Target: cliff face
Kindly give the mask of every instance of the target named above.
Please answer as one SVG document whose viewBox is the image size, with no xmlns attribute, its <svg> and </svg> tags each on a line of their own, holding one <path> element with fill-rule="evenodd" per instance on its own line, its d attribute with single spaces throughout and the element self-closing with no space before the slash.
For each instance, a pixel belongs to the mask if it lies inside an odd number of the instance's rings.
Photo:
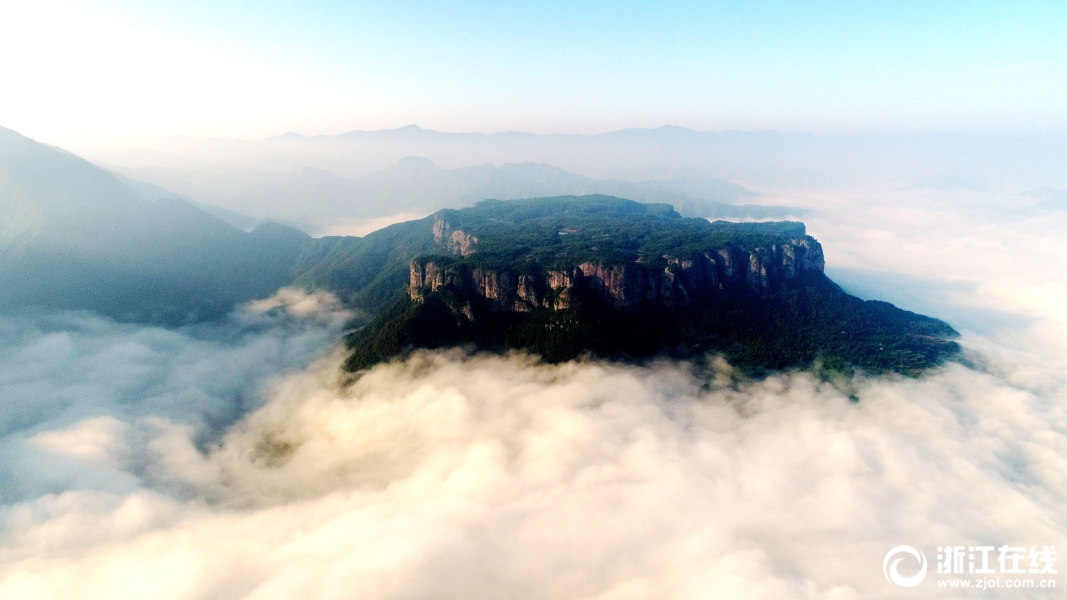
<svg viewBox="0 0 1067 600">
<path fill-rule="evenodd" d="M 446 220 L 444 216 L 439 214 L 435 219 L 432 229 L 435 243 L 445 247 L 454 254 L 463 256 L 467 256 L 474 252 L 474 246 L 478 243 L 478 238 L 468 234 L 461 230 L 455 230 L 450 223 Z"/>
<path fill-rule="evenodd" d="M 852 297 L 824 276 L 823 249 L 800 222 L 740 223 L 683 218 L 667 205 L 644 205 L 616 198 L 593 196 L 506 201 L 487 200 L 470 209 L 447 210 L 419 222 L 421 237 L 398 229 L 383 231 L 409 235 L 421 254 L 409 253 L 391 271 L 396 292 L 403 290 L 404 267 L 408 268 L 407 292 L 347 340 L 352 352 L 345 367 L 355 372 L 417 349 L 467 345 L 487 351 L 524 350 L 553 363 L 586 355 L 623 360 L 658 355 L 697 357 L 720 351 L 734 364 L 757 371 L 815 364 L 831 370 L 858 368 L 914 375 L 959 353 L 954 330 L 945 323 L 879 302 Z"/>
<path fill-rule="evenodd" d="M 494 310 L 527 312 L 535 308 L 564 309 L 570 307 L 575 290 L 593 291 L 604 301 L 622 310 L 633 310 L 652 307 L 670 308 L 689 305 L 693 300 L 727 288 L 743 286 L 758 294 L 764 294 L 770 285 L 792 278 L 804 271 L 824 271 L 823 248 L 810 236 L 802 236 L 781 244 L 747 249 L 738 246 L 710 249 L 683 257 L 664 256 L 666 267 L 655 266 L 638 261 L 626 264 L 605 264 L 585 262 L 567 268 L 550 270 L 540 273 L 518 273 L 505 268 L 480 267 L 433 258 L 418 259 L 411 261 L 408 293 L 413 300 L 421 300 L 428 293 L 447 286 L 482 296 Z M 435 225 L 435 237 L 455 253 L 466 256 L 473 252 L 472 237 L 443 225 L 439 236 Z"/>
</svg>

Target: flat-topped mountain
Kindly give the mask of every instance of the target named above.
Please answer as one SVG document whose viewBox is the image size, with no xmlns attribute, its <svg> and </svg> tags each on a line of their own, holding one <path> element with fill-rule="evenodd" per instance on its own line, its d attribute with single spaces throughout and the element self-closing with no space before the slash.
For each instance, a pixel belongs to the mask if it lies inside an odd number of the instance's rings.
<svg viewBox="0 0 1067 600">
<path fill-rule="evenodd" d="M 752 369 L 789 367 L 819 361 L 829 366 L 912 372 L 937 364 L 957 351 L 951 327 L 934 319 L 850 296 L 823 275 L 823 251 L 800 223 L 731 223 L 683 217 L 667 204 L 645 204 L 604 195 L 481 202 L 471 208 L 441 211 L 426 218 L 394 225 L 365 236 L 312 238 L 292 228 L 271 223 L 247 234 L 181 200 L 150 199 L 107 172 L 69 154 L 0 128 L 0 309 L 34 306 L 91 310 L 123 320 L 179 324 L 220 317 L 241 301 L 266 297 L 285 284 L 332 291 L 371 320 L 347 339 L 352 351 L 347 367 L 356 370 L 419 349 L 461 344 L 489 350 L 526 349 L 554 362 L 586 354 L 627 359 L 666 353 L 680 357 L 717 351 Z"/>
<path fill-rule="evenodd" d="M 415 348 L 467 344 L 486 349 L 528 349 L 551 361 L 566 360 L 587 353 L 609 357 L 634 358 L 662 353 L 685 356 L 708 351 L 724 352 L 735 361 L 756 368 L 784 368 L 819 360 L 831 367 L 855 366 L 877 371 L 910 372 L 932 366 L 959 350 L 948 338 L 956 333 L 942 321 L 898 309 L 884 302 L 863 301 L 847 294 L 825 276 L 823 250 L 799 222 L 733 223 L 683 218 L 668 205 L 642 204 L 604 195 L 507 201 L 485 201 L 470 209 L 443 211 L 433 217 L 432 234 L 437 251 L 410 261 L 407 291 L 369 325 L 350 336 L 350 369 L 360 369 Z"/>
<path fill-rule="evenodd" d="M 452 249 L 453 256 L 423 256 L 411 262 L 409 295 L 415 300 L 449 286 L 474 292 L 496 310 L 527 312 L 540 308 L 557 310 L 569 308 L 578 289 L 594 292 L 604 303 L 621 310 L 684 307 L 720 290 L 742 284 L 759 293 L 804 271 L 822 271 L 824 263 L 821 246 L 797 223 L 744 224 L 681 218 L 667 205 L 635 205 L 616 198 L 593 196 L 569 199 L 544 199 L 510 203 L 483 203 L 479 208 L 509 217 L 472 225 L 470 233 L 454 227 L 450 220 L 463 220 L 447 213 L 435 216 L 434 239 Z"/>
</svg>

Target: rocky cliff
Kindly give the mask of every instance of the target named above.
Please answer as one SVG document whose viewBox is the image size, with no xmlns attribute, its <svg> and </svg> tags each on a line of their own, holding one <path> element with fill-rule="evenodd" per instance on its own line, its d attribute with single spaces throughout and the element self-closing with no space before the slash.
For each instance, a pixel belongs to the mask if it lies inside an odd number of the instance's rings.
<svg viewBox="0 0 1067 600">
<path fill-rule="evenodd" d="M 450 252 L 463 256 L 467 256 L 474 252 L 474 248 L 478 241 L 477 237 L 468 234 L 462 230 L 455 229 L 443 214 L 437 214 L 435 218 L 432 230 L 435 243 L 447 248 Z"/>
<path fill-rule="evenodd" d="M 800 222 L 736 223 L 683 218 L 669 206 L 640 204 L 617 198 L 597 196 L 483 202 L 470 209 L 442 212 L 421 222 L 420 250 L 396 265 L 397 300 L 347 340 L 352 352 L 346 364 L 353 372 L 420 348 L 435 348 L 459 344 L 494 351 L 522 349 L 554 362 L 588 355 L 625 360 L 662 354 L 689 358 L 720 351 L 735 364 L 758 370 L 786 368 L 817 363 L 827 368 L 853 368 L 914 374 L 957 354 L 953 329 L 943 322 L 878 302 L 852 297 L 825 276 L 823 250 Z"/>
<path fill-rule="evenodd" d="M 576 289 L 592 291 L 604 301 L 621 310 L 633 310 L 653 307 L 668 308 L 690 305 L 692 301 L 730 287 L 745 287 L 758 294 L 765 294 L 770 285 L 788 280 L 805 271 L 824 271 L 824 259 L 821 245 L 808 235 L 765 247 L 746 248 L 735 245 L 696 251 L 681 257 L 665 255 L 653 265 L 642 256 L 632 262 L 617 264 L 587 261 L 561 268 L 522 272 L 504 267 L 480 266 L 469 261 L 458 261 L 443 257 L 423 257 L 411 261 L 408 294 L 413 300 L 420 301 L 429 293 L 448 286 L 463 292 L 471 292 L 486 300 L 493 310 L 511 310 L 524 312 L 539 308 L 558 310 L 568 308 Z M 440 239 L 454 248 L 455 254 L 466 256 L 473 254 L 472 244 L 450 244 L 453 239 L 470 240 L 463 232 L 442 226 Z"/>
</svg>

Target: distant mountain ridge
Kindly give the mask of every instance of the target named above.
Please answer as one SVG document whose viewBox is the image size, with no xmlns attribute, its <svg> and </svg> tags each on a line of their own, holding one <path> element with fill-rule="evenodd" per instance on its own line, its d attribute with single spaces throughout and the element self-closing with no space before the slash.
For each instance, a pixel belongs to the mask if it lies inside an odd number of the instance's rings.
<svg viewBox="0 0 1067 600">
<path fill-rule="evenodd" d="M 630 128 L 593 134 L 539 134 L 511 131 L 486 133 L 437 131 L 412 125 L 393 129 L 349 131 L 341 134 L 308 136 L 292 133 L 260 141 L 264 150 L 278 143 L 298 152 L 320 145 L 353 153 L 364 146 L 380 148 L 382 157 L 397 153 L 430 157 L 455 156 L 470 164 L 482 162 L 547 163 L 596 178 L 669 179 L 686 176 L 776 185 L 802 182 L 854 182 L 874 176 L 897 188 L 950 178 L 966 181 L 972 175 L 984 184 L 1013 185 L 1008 181 L 1041 180 L 1064 184 L 1062 165 L 1067 155 L 1067 137 L 1061 133 L 1025 135 L 983 135 L 946 133 L 908 137 L 893 135 L 838 135 L 794 134 L 771 131 L 702 131 L 671 125 L 649 128 Z"/>
<path fill-rule="evenodd" d="M 11 308 L 28 305 L 91 310 L 125 320 L 180 324 L 214 317 L 230 311 L 234 303 L 267 295 L 288 282 L 293 259 L 309 238 L 304 233 L 282 226 L 263 226 L 250 233 L 243 232 L 179 199 L 149 200 L 108 172 L 67 152 L 38 143 L 11 130 L 0 128 L 0 306 Z"/>
<path fill-rule="evenodd" d="M 409 155 L 384 170 L 359 178 L 343 178 L 329 171 L 308 167 L 292 173 L 210 173 L 191 175 L 159 168 L 117 169 L 126 177 L 173 190 L 183 196 L 256 217 L 324 226 L 333 220 L 390 216 L 398 213 L 431 212 L 444 208 L 459 208 L 486 199 L 513 199 L 562 195 L 606 194 L 647 202 L 669 202 L 685 215 L 710 218 L 778 218 L 805 214 L 802 208 L 737 203 L 745 199 L 758 198 L 759 194 L 729 181 L 689 177 L 667 180 L 630 181 L 584 177 L 546 164 L 529 163 L 494 166 L 490 164 L 445 170 L 428 159 Z"/>
<path fill-rule="evenodd" d="M 569 194 L 600 193 L 632 198 L 644 190 L 573 182 L 562 188 L 550 180 L 538 181 L 533 173 L 524 176 L 525 187 L 513 197 L 484 181 L 462 193 L 452 185 L 422 186 L 430 194 L 402 197 L 404 206 L 422 208 L 390 211 L 389 205 L 374 200 L 384 189 L 357 183 L 370 175 L 388 170 L 406 157 L 424 157 L 447 171 L 490 165 L 549 165 L 576 176 L 603 182 L 611 180 L 633 183 L 692 180 L 730 182 L 759 191 L 870 186 L 895 189 L 976 190 L 1012 194 L 1042 186 L 1064 189 L 1067 183 L 1063 165 L 1067 157 L 1067 137 L 1060 133 L 1024 135 L 823 135 L 733 131 L 709 132 L 670 126 L 589 134 L 478 133 L 444 132 L 412 126 L 374 131 L 352 131 L 337 135 L 305 136 L 293 133 L 257 141 L 179 138 L 158 139 L 136 149 L 94 150 L 93 159 L 130 177 L 162 186 L 191 199 L 256 217 L 323 225 L 320 219 L 372 218 L 461 206 L 460 202 Z M 670 196 L 641 196 L 642 201 L 674 202 L 685 214 L 698 215 L 702 211 L 688 208 L 678 194 L 726 204 L 761 203 L 717 190 L 710 195 L 674 188 Z M 776 218 L 802 216 L 796 211 L 760 214 L 755 208 L 747 212 L 705 212 L 711 218 Z M 301 210 L 290 210 L 294 202 L 304 205 Z"/>
</svg>

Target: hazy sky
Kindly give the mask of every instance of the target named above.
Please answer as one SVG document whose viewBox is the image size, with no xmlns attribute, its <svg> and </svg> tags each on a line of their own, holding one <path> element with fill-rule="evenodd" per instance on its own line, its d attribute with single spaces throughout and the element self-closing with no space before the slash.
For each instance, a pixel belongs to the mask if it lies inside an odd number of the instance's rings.
<svg viewBox="0 0 1067 600">
<path fill-rule="evenodd" d="M 622 128 L 672 124 L 704 130 L 743 129 L 794 132 L 1067 132 L 1067 2 L 873 3 L 786 2 L 682 3 L 483 3 L 229 2 L 33 2 L 0 1 L 0 124 L 52 143 L 128 143 L 143 137 L 167 135 L 258 138 L 294 131 L 311 134 L 394 127 L 413 123 L 440 130 L 590 133 Z"/>
</svg>

